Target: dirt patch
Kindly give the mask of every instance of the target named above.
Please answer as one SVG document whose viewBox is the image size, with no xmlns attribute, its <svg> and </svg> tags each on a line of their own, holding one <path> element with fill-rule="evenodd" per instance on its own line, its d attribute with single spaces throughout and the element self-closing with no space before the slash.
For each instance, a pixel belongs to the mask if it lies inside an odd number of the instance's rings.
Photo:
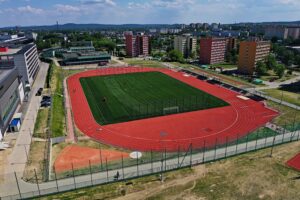
<svg viewBox="0 0 300 200">
<path fill-rule="evenodd" d="M 103 162 L 109 161 L 121 160 L 123 156 L 123 158 L 127 158 L 129 157 L 129 153 L 124 153 L 119 151 L 102 149 L 98 149 L 87 147 L 83 147 L 76 145 L 70 145 L 66 147 L 63 150 L 56 159 L 54 164 L 56 172 L 60 173 L 58 172 L 70 171 L 74 168 L 75 169 L 86 168 L 90 166 L 91 165 L 97 165 Z"/>
<path fill-rule="evenodd" d="M 33 141 L 31 144 L 30 150 L 29 152 L 28 159 L 24 172 L 23 179 L 26 181 L 32 182 L 36 182 L 35 171 L 33 170 L 36 170 L 38 181 L 41 182 L 43 181 L 44 173 L 45 161 L 45 155 L 46 147 L 45 149 L 46 142 L 42 141 Z"/>
</svg>

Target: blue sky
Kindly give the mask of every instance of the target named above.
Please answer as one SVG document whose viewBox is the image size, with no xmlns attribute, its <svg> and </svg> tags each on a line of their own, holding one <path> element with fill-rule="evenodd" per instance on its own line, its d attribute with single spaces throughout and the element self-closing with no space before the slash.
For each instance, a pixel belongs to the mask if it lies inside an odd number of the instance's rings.
<svg viewBox="0 0 300 200">
<path fill-rule="evenodd" d="M 112 24 L 135 23 L 143 23 L 147 24 L 152 23 L 169 23 L 218 22 L 223 23 L 246 22 L 277 21 L 281 21 L 300 20 L 300 0 L 0 0 L 0 27 L 20 25 L 22 26 L 31 25 L 42 25 L 55 24 L 58 20 L 60 24 L 67 23 L 97 23 Z"/>
</svg>

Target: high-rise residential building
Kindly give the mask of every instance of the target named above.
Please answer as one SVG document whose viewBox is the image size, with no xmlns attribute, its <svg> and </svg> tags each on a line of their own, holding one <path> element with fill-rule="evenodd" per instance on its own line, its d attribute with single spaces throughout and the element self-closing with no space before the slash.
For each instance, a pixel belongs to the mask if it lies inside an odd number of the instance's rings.
<svg viewBox="0 0 300 200">
<path fill-rule="evenodd" d="M 200 63 L 203 64 L 215 64 L 219 63 L 224 62 L 225 58 L 226 46 L 226 39 L 224 38 L 216 38 L 210 37 L 208 38 L 204 38 L 200 39 Z"/>
<path fill-rule="evenodd" d="M 197 38 L 190 36 L 192 35 L 186 34 L 188 35 L 176 36 L 174 39 L 174 49 L 180 51 L 185 58 L 189 57 L 193 52 L 196 52 L 197 44 Z"/>
<path fill-rule="evenodd" d="M 229 51 L 233 51 L 232 50 L 237 48 L 237 39 L 233 37 L 228 37 L 230 38 L 226 38 L 226 51 L 231 52 Z"/>
<path fill-rule="evenodd" d="M 144 56 L 148 56 L 150 53 L 150 47 L 149 43 L 150 41 L 149 37 L 150 36 L 144 35 L 144 33 L 138 33 L 137 35 L 133 35 L 132 33 L 126 34 L 125 35 L 126 50 L 127 56 L 132 57 Z"/>
<path fill-rule="evenodd" d="M 288 27 L 288 37 L 289 37 L 295 40 L 300 38 L 300 27 Z"/>
<path fill-rule="evenodd" d="M 8 48 L 4 51 L 0 53 L 0 69 L 3 68 L 12 67 L 10 66 L 15 66 L 21 80 L 25 88 L 30 88 L 34 81 L 40 68 L 40 61 L 39 61 L 37 49 L 35 44 L 29 44 L 24 46 L 16 48 Z"/>
<path fill-rule="evenodd" d="M 286 27 L 282 26 L 268 26 L 267 28 L 266 26 L 265 33 L 265 37 L 269 39 L 274 38 L 272 37 L 277 37 L 279 39 L 287 39 L 288 35 L 288 29 Z"/>
<path fill-rule="evenodd" d="M 270 50 L 271 46 L 270 41 L 241 41 L 240 44 L 239 55 L 238 70 L 240 73 L 252 75 L 255 71 L 256 66 L 257 62 L 266 59 L 266 57 L 270 54 Z"/>
<path fill-rule="evenodd" d="M 265 30 L 265 37 L 269 39 L 273 38 L 271 37 L 276 37 L 280 39 L 287 39 L 289 37 L 293 39 L 299 39 L 300 37 L 300 27 L 294 27 L 276 26 L 267 26 Z"/>
</svg>

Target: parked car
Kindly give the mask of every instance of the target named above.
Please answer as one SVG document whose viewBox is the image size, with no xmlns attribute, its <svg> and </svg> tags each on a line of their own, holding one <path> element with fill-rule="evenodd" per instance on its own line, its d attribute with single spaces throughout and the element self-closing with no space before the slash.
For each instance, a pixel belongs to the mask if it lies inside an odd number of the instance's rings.
<svg viewBox="0 0 300 200">
<path fill-rule="evenodd" d="M 42 102 L 41 105 L 41 107 L 46 107 L 44 108 L 51 106 L 51 102 Z"/>
<path fill-rule="evenodd" d="M 51 96 L 43 96 L 42 99 L 42 101 L 47 100 L 51 100 Z"/>
<path fill-rule="evenodd" d="M 39 88 L 36 94 L 36 96 L 41 96 L 42 94 L 43 88 Z"/>
</svg>

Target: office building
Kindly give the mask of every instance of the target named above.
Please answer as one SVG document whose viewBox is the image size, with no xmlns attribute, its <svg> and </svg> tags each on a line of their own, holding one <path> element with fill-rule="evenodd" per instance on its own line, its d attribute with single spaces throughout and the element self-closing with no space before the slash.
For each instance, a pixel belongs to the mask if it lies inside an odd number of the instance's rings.
<svg viewBox="0 0 300 200">
<path fill-rule="evenodd" d="M 200 41 L 200 60 L 199 60 L 201 64 L 215 64 L 224 62 L 225 58 L 226 48 L 226 39 L 224 38 L 216 38 L 210 37 L 208 38 L 201 38 Z"/>
<path fill-rule="evenodd" d="M 256 66 L 257 62 L 266 59 L 270 52 L 271 45 L 269 41 L 241 41 L 240 44 L 239 56 L 238 69 L 239 72 L 245 74 L 252 75 L 255 71 Z"/>
<path fill-rule="evenodd" d="M 23 84 L 25 88 L 30 88 L 34 81 L 36 77 L 39 70 L 40 66 L 37 49 L 35 44 L 29 44 L 24 46 L 16 48 L 2 48 L 2 52 L 0 52 L 0 69 L 15 66 L 18 72 L 19 77 L 20 77 Z"/>
<path fill-rule="evenodd" d="M 133 33 L 126 33 L 125 36 L 126 52 L 128 57 L 129 57 L 148 56 L 150 53 L 149 36 L 142 34 L 144 33 L 139 33 L 136 35 L 131 34 Z"/>
<path fill-rule="evenodd" d="M 174 39 L 174 49 L 180 51 L 185 58 L 187 58 L 194 52 L 196 52 L 197 44 L 197 38 L 193 37 L 190 35 L 184 35 L 182 36 L 176 36 Z"/>
<path fill-rule="evenodd" d="M 18 72 L 16 68 L 14 67 L 10 68 L 0 69 L 0 139 L 3 137 L 5 132 L 9 126 L 12 119 L 18 107 L 23 100 L 24 98 L 24 93 L 23 86 L 19 78 Z"/>
</svg>

